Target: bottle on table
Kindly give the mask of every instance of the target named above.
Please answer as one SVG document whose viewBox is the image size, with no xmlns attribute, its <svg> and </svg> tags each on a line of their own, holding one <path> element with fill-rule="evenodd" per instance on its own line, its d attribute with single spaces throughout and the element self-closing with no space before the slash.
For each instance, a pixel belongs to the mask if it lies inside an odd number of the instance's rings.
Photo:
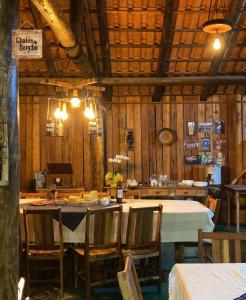
<svg viewBox="0 0 246 300">
<path fill-rule="evenodd" d="M 116 194 L 117 202 L 118 204 L 119 202 L 119 204 L 123 202 L 123 188 L 121 183 L 120 180 L 117 184 Z"/>
</svg>

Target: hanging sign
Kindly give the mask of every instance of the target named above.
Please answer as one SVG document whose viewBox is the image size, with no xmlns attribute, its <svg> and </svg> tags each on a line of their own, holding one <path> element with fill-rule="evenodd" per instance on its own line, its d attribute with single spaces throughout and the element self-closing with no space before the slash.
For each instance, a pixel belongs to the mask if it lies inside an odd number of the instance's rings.
<svg viewBox="0 0 246 300">
<path fill-rule="evenodd" d="M 12 33 L 12 57 L 16 59 L 20 59 L 22 58 L 29 59 L 27 58 L 33 59 L 42 58 L 42 30 L 13 30 Z"/>
</svg>

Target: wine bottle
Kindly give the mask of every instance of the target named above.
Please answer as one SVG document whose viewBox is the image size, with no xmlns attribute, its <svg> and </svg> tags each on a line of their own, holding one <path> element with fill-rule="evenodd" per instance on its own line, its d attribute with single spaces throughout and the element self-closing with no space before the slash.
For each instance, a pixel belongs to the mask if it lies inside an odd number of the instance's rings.
<svg viewBox="0 0 246 300">
<path fill-rule="evenodd" d="M 117 203 L 122 203 L 123 199 L 123 190 L 121 182 L 118 182 L 117 187 L 117 191 L 116 189 L 117 193 L 116 193 L 117 195 Z"/>
</svg>

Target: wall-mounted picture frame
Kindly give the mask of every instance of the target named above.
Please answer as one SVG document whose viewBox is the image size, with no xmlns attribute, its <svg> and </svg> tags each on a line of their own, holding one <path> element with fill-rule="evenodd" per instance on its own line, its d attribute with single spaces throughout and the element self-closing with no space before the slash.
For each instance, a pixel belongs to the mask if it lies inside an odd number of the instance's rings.
<svg viewBox="0 0 246 300">
<path fill-rule="evenodd" d="M 198 131 L 201 132 L 211 132 L 212 130 L 212 124 L 213 126 L 212 122 L 208 121 L 210 122 L 199 122 L 198 127 Z"/>
<path fill-rule="evenodd" d="M 199 145 L 198 141 L 185 141 L 184 144 L 184 150 L 193 150 L 198 149 Z"/>
<path fill-rule="evenodd" d="M 197 155 L 185 155 L 184 158 L 184 164 L 187 165 L 198 165 L 199 163 L 199 156 Z"/>
<path fill-rule="evenodd" d="M 209 137 L 202 137 L 200 143 L 200 147 L 202 152 L 210 152 L 211 150 L 211 138 Z"/>
<path fill-rule="evenodd" d="M 196 135 L 197 131 L 197 122 L 195 121 L 189 120 L 191 121 L 186 121 L 186 135 L 191 136 L 192 136 Z"/>
<path fill-rule="evenodd" d="M 220 135 L 225 133 L 225 124 L 223 120 L 215 120 L 214 123 L 214 133 Z"/>
<path fill-rule="evenodd" d="M 126 129 L 126 133 L 125 135 L 126 141 L 125 139 L 126 145 L 126 150 L 134 150 L 135 142 L 135 134 L 134 129 Z"/>
<path fill-rule="evenodd" d="M 200 155 L 199 158 L 199 164 L 204 165 L 206 165 L 213 164 L 214 160 L 214 159 L 213 155 Z"/>
<path fill-rule="evenodd" d="M 226 144 L 226 140 L 219 139 L 215 139 L 217 140 L 214 140 L 214 149 L 217 150 L 221 150 L 225 148 Z"/>
</svg>

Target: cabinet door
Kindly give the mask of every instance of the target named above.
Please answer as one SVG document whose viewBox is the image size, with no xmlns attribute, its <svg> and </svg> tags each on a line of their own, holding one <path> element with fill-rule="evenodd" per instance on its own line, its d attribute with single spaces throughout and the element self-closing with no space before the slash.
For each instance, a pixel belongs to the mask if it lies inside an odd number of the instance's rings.
<svg viewBox="0 0 246 300">
<path fill-rule="evenodd" d="M 197 195 L 196 190 L 197 189 L 177 189 L 176 191 L 176 195 L 179 196 L 195 196 Z"/>
</svg>

